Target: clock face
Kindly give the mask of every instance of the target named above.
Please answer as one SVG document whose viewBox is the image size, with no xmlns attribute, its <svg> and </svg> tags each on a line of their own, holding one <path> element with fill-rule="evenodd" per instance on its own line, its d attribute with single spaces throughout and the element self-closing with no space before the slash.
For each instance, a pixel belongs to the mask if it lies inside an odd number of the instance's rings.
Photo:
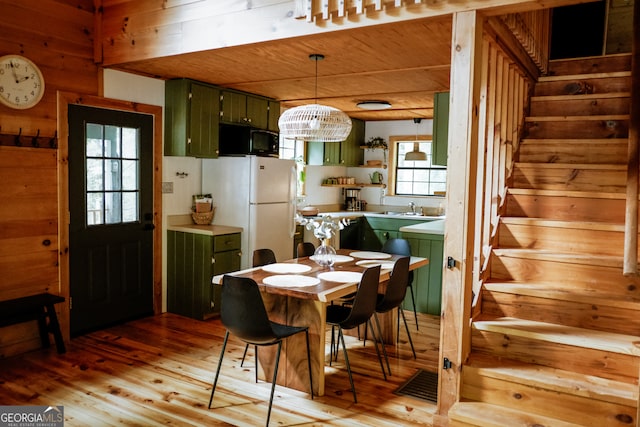
<svg viewBox="0 0 640 427">
<path fill-rule="evenodd" d="M 26 109 L 35 106 L 41 99 L 44 94 L 44 81 L 42 73 L 34 63 L 25 57 L 18 55 L 5 55 L 0 58 L 0 103 L 15 109 Z"/>
</svg>

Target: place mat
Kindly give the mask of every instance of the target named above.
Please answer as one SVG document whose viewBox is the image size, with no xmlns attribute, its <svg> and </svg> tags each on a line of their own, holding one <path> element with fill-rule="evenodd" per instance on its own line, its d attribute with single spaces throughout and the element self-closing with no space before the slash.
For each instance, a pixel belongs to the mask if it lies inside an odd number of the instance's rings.
<svg viewBox="0 0 640 427">
<path fill-rule="evenodd" d="M 337 263 L 343 263 L 353 261 L 353 258 L 349 256 L 336 254 L 335 256 L 334 254 L 334 262 Z M 310 255 L 310 259 L 314 261 L 316 260 L 315 255 L 311 256 Z"/>
<path fill-rule="evenodd" d="M 391 261 L 366 260 L 363 260 L 356 262 L 356 266 L 357 265 L 368 268 L 373 267 L 380 265 L 381 269 L 387 269 L 392 270 L 394 266 L 395 263 Z"/>
<path fill-rule="evenodd" d="M 318 274 L 318 278 L 323 280 L 342 283 L 360 282 L 363 273 L 358 272 L 346 271 L 330 271 Z"/>
<path fill-rule="evenodd" d="M 366 259 L 386 259 L 391 258 L 392 255 L 390 254 L 380 252 L 358 251 L 357 252 L 353 252 L 349 254 L 355 258 Z"/>
<path fill-rule="evenodd" d="M 262 266 L 262 270 L 266 271 L 266 272 L 283 274 L 284 273 L 303 273 L 311 270 L 311 266 L 306 265 L 302 264 L 290 263 L 273 263 Z"/>
<path fill-rule="evenodd" d="M 313 286 L 319 284 L 320 280 L 318 278 L 306 276 L 298 275 L 288 275 L 283 275 L 271 276 L 265 277 L 262 281 L 263 283 L 271 286 L 282 287 L 302 287 Z"/>
</svg>

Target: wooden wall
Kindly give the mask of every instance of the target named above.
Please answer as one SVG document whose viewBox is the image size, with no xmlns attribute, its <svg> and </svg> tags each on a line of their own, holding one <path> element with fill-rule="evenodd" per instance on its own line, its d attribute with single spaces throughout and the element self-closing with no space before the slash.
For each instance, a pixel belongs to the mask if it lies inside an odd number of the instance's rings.
<svg viewBox="0 0 640 427">
<path fill-rule="evenodd" d="M 31 109 L 17 111 L 0 104 L 0 181 L 3 187 L 0 196 L 0 301 L 45 291 L 60 293 L 58 255 L 64 248 L 58 248 L 58 229 L 60 222 L 58 216 L 58 161 L 63 162 L 55 148 L 49 148 L 50 139 L 56 135 L 57 123 L 57 91 L 98 95 L 100 86 L 99 69 L 93 61 L 93 31 L 94 25 L 93 0 L 0 0 L 0 55 L 19 54 L 28 57 L 40 67 L 45 79 L 45 93 L 40 103 Z M 33 322 L 0 329 L 0 357 L 22 352 L 39 346 L 37 330 Z M 39 148 L 32 148 L 32 137 L 39 133 Z M 15 137 L 20 134 L 21 146 L 15 146 Z"/>
</svg>

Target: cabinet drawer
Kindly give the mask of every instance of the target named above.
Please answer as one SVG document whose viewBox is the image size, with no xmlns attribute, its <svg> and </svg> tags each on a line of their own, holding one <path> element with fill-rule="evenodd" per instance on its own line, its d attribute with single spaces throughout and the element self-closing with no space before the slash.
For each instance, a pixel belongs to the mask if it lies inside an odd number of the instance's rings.
<svg viewBox="0 0 640 427">
<path fill-rule="evenodd" d="M 218 252 L 236 249 L 240 249 L 241 245 L 241 240 L 240 233 L 221 235 L 214 236 L 214 252 Z"/>
</svg>

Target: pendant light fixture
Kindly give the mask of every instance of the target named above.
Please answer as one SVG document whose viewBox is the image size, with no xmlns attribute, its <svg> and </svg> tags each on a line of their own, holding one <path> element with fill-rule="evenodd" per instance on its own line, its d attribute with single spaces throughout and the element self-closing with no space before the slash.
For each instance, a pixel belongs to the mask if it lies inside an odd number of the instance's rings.
<svg viewBox="0 0 640 427">
<path fill-rule="evenodd" d="M 421 118 L 414 118 L 413 120 L 416 125 L 416 136 L 414 144 L 414 148 L 413 151 L 406 153 L 405 157 L 405 161 L 423 161 L 427 160 L 427 154 L 419 150 L 418 131 L 418 127 L 421 121 Z"/>
<path fill-rule="evenodd" d="M 310 54 L 309 59 L 315 61 L 315 103 L 291 108 L 285 111 L 280 117 L 278 123 L 280 135 L 286 138 L 296 139 L 306 141 L 333 142 L 340 142 L 346 140 L 350 133 L 352 125 L 351 120 L 347 114 L 340 110 L 332 107 L 318 104 L 317 99 L 318 61 L 323 60 L 325 55 L 317 54 Z"/>
</svg>

